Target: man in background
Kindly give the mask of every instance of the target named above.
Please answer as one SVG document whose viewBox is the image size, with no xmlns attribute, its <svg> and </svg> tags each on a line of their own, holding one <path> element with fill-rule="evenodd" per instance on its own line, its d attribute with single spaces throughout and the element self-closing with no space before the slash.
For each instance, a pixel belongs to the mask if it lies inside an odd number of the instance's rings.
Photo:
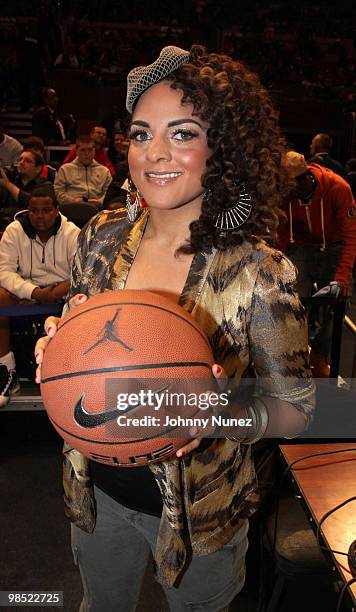
<svg viewBox="0 0 356 612">
<path fill-rule="evenodd" d="M 71 264 L 76 250 L 76 245 L 79 229 L 60 214 L 57 202 L 52 185 L 48 184 L 34 189 L 29 199 L 27 210 L 19 212 L 5 230 L 0 243 L 0 306 L 10 306 L 28 302 L 51 303 L 59 301 L 68 293 Z M 10 326 L 9 317 L 0 316 L 0 408 L 8 402 L 11 394 L 19 390 L 14 356 L 10 346 Z"/>
<path fill-rule="evenodd" d="M 78 203 L 89 202 L 101 208 L 107 190 L 112 180 L 109 170 L 94 159 L 95 151 L 95 144 L 87 135 L 78 137 L 76 145 L 76 156 L 73 162 L 63 164 L 58 170 L 54 185 L 56 195 L 60 204 L 71 203 Z"/>
<path fill-rule="evenodd" d="M 328 134 L 320 133 L 313 137 L 310 147 L 310 156 L 309 163 L 313 162 L 330 169 L 335 173 L 346 179 L 345 169 L 341 163 L 335 159 L 331 157 L 330 153 L 332 149 L 333 143 L 332 138 Z"/>
<path fill-rule="evenodd" d="M 338 298 L 347 298 L 351 292 L 349 286 L 356 254 L 356 206 L 350 187 L 346 181 L 330 170 L 320 165 L 306 163 L 304 156 L 294 151 L 289 151 L 285 156 L 284 165 L 291 179 L 295 180 L 296 186 L 284 206 L 287 220 L 281 220 L 278 229 L 278 238 L 277 247 L 286 253 L 298 269 L 297 290 L 301 297 L 311 297 L 316 283 L 318 291 L 327 286 Z M 329 376 L 328 356 L 331 342 L 332 318 L 330 308 L 326 307 L 320 312 L 314 335 L 311 339 L 311 363 L 315 377 L 324 377 Z"/>
<path fill-rule="evenodd" d="M 45 159 L 46 152 L 43 140 L 37 136 L 30 136 L 23 141 L 23 151 L 34 151 L 41 155 Z M 40 174 L 40 178 L 42 178 L 49 182 L 53 183 L 55 178 L 56 173 L 56 169 L 52 166 L 46 163 L 44 163 Z"/>
<path fill-rule="evenodd" d="M 12 207 L 19 208 L 23 208 L 27 207 L 30 195 L 34 188 L 48 181 L 40 177 L 44 163 L 43 157 L 38 153 L 33 150 L 28 150 L 21 153 L 19 159 L 17 170 L 13 172 L 4 172 L 1 168 L 0 177 L 0 208 Z"/>
<path fill-rule="evenodd" d="M 111 176 L 115 176 L 115 170 L 113 165 L 106 150 L 107 132 L 106 128 L 98 125 L 93 127 L 91 131 L 89 136 L 94 144 L 95 148 L 95 153 L 94 157 L 95 161 L 104 166 L 109 170 Z M 68 154 L 62 163 L 65 164 L 71 162 L 74 160 L 77 154 L 77 149 L 76 144 Z"/>
<path fill-rule="evenodd" d="M 32 118 L 32 131 L 33 135 L 38 136 L 43 140 L 46 145 L 67 145 L 70 141 L 70 133 L 74 124 L 74 119 L 72 115 L 62 116 L 58 113 L 58 96 L 55 90 L 51 88 L 47 88 L 44 93 L 44 105 L 35 111 Z"/>
</svg>

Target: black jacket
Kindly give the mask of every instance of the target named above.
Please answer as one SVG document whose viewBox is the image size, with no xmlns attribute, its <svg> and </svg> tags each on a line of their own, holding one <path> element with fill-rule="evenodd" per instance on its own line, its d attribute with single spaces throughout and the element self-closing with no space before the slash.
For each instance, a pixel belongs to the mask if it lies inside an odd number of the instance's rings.
<svg viewBox="0 0 356 612">
<path fill-rule="evenodd" d="M 0 208 L 8 208 L 12 207 L 19 209 L 27 208 L 28 203 L 32 190 L 36 187 L 41 186 L 44 184 L 52 184 L 48 179 L 37 177 L 28 182 L 25 186 L 19 174 L 16 174 L 10 177 L 9 177 L 12 183 L 17 186 L 20 190 L 19 195 L 16 202 L 9 191 L 4 187 L 0 184 Z"/>
<path fill-rule="evenodd" d="M 328 168 L 346 180 L 346 173 L 344 168 L 342 164 L 333 158 L 327 153 L 322 152 L 316 154 L 310 159 L 308 163 L 315 163 L 327 168 Z"/>
<path fill-rule="evenodd" d="M 37 109 L 34 113 L 32 119 L 32 131 L 33 135 L 41 137 L 46 145 L 60 145 L 63 140 L 60 128 L 57 123 L 57 120 L 60 120 L 65 131 L 64 122 L 55 111 L 53 114 L 47 106 Z"/>
</svg>

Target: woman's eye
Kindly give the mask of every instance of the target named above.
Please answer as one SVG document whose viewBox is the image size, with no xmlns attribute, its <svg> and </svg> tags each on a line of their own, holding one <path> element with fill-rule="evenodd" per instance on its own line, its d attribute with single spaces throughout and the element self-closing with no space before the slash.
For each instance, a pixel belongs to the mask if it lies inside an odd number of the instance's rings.
<svg viewBox="0 0 356 612">
<path fill-rule="evenodd" d="M 146 141 L 149 137 L 149 136 L 148 132 L 142 131 L 135 131 L 130 134 L 130 139 L 131 141 L 140 142 Z"/>
<path fill-rule="evenodd" d="M 178 129 L 180 130 L 175 131 L 173 135 L 174 139 L 181 141 L 187 141 L 191 140 L 197 136 L 198 135 L 194 132 L 189 130 Z"/>
</svg>

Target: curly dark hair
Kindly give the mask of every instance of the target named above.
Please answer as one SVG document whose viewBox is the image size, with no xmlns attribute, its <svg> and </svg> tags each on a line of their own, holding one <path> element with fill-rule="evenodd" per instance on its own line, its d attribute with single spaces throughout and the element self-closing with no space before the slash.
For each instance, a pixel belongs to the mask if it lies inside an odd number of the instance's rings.
<svg viewBox="0 0 356 612">
<path fill-rule="evenodd" d="M 222 251 L 239 244 L 244 240 L 253 241 L 261 239 L 272 241 L 278 224 L 278 212 L 283 196 L 289 192 L 288 178 L 280 163 L 285 152 L 285 143 L 278 128 L 277 113 L 267 92 L 262 86 L 257 75 L 242 63 L 232 60 L 229 56 L 213 53 L 209 54 L 205 48 L 194 44 L 190 51 L 190 61 L 166 77 L 172 88 L 183 92 L 182 103 L 192 103 L 194 108 L 193 113 L 209 123 L 207 134 L 208 144 L 213 152 L 207 163 L 207 168 L 202 178 L 202 186 L 213 195 L 204 198 L 200 218 L 190 224 L 190 241 L 177 251 L 183 253 L 194 253 L 200 250 L 209 251 L 212 246 Z M 221 231 L 214 226 L 213 221 L 221 210 L 234 206 L 239 197 L 241 183 L 252 196 L 253 208 L 249 219 L 237 230 Z"/>
</svg>

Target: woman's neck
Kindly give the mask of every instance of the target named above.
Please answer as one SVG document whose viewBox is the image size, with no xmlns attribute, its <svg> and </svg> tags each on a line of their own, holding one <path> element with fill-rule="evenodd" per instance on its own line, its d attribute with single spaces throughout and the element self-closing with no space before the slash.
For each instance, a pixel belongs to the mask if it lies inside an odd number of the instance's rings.
<svg viewBox="0 0 356 612">
<path fill-rule="evenodd" d="M 176 249 L 189 239 L 190 234 L 189 225 L 195 220 L 199 218 L 201 211 L 201 204 L 193 206 L 186 205 L 176 209 L 164 210 L 155 208 L 151 208 L 149 212 L 149 217 L 145 233 L 145 239 L 151 239 L 170 245 Z"/>
</svg>

